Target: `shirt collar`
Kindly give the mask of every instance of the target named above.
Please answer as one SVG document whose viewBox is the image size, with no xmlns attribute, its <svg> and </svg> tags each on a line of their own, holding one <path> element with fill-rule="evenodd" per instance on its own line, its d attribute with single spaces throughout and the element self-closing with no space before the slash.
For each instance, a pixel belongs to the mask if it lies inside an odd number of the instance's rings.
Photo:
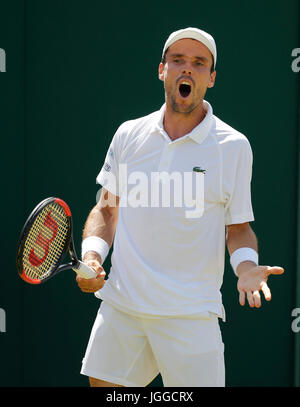
<svg viewBox="0 0 300 407">
<path fill-rule="evenodd" d="M 199 144 L 203 142 L 203 141 L 207 136 L 210 130 L 213 120 L 213 111 L 212 107 L 209 102 L 203 100 L 204 106 L 207 113 L 204 119 L 189 133 L 186 136 L 192 139 Z M 161 133 L 164 132 L 163 121 L 166 106 L 165 102 L 157 113 L 157 117 L 151 129 L 151 132 L 157 132 Z"/>
</svg>

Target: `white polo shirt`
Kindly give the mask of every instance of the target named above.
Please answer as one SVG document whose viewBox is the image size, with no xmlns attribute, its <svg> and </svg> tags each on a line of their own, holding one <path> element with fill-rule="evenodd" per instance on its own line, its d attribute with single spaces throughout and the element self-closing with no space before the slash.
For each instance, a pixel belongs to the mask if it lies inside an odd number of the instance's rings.
<svg viewBox="0 0 300 407">
<path fill-rule="evenodd" d="M 114 135 L 103 166 L 96 181 L 113 194 L 120 196 L 119 216 L 114 240 L 109 277 L 104 287 L 94 295 L 129 313 L 151 316 L 167 316 L 192 315 L 208 311 L 224 317 L 220 288 L 223 280 L 225 249 L 225 225 L 254 221 L 251 200 L 252 151 L 249 142 L 245 136 L 214 116 L 211 105 L 204 101 L 207 112 L 203 121 L 188 134 L 174 141 L 169 138 L 163 127 L 165 105 L 158 111 L 144 117 L 123 123 Z"/>
</svg>

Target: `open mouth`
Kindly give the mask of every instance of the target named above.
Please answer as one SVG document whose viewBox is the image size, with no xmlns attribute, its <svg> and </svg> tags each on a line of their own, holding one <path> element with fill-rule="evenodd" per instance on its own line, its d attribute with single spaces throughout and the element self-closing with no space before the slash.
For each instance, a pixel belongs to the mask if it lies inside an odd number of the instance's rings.
<svg viewBox="0 0 300 407">
<path fill-rule="evenodd" d="M 180 95 L 184 98 L 188 97 L 191 92 L 191 86 L 190 84 L 186 82 L 182 82 L 179 87 L 179 89 Z"/>
</svg>

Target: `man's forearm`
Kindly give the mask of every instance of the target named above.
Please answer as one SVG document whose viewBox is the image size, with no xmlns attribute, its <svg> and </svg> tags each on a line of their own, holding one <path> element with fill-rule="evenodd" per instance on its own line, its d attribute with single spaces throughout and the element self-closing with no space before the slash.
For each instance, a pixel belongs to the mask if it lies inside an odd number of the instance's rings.
<svg viewBox="0 0 300 407">
<path fill-rule="evenodd" d="M 116 216 L 109 211 L 102 208 L 101 209 L 98 205 L 93 208 L 88 217 L 84 228 L 83 235 L 83 239 L 84 239 L 90 236 L 96 236 L 100 237 L 108 243 L 109 247 L 111 247 L 114 237 L 116 226 L 117 221 Z"/>
<path fill-rule="evenodd" d="M 226 234 L 226 240 L 227 246 L 230 256 L 231 256 L 234 251 L 240 248 L 247 247 L 252 249 L 258 252 L 258 245 L 256 236 L 254 232 L 248 223 L 237 225 L 231 225 L 227 227 Z M 238 276 L 242 273 L 252 268 L 253 268 L 254 263 L 250 261 L 247 261 L 240 263 L 236 270 L 236 273 Z"/>
<path fill-rule="evenodd" d="M 96 206 L 92 210 L 89 215 L 86 222 L 83 233 L 83 240 L 91 236 L 95 236 L 104 240 L 106 242 L 101 242 L 106 246 L 103 252 L 103 259 L 100 253 L 102 253 L 103 247 L 97 247 L 95 251 L 93 249 L 89 250 L 89 246 L 85 247 L 84 261 L 93 260 L 95 257 L 101 265 L 104 261 L 108 250 L 106 243 L 109 248 L 112 246 L 118 218 L 118 211 L 119 199 L 117 196 L 113 195 L 103 188 L 101 194 L 100 199 Z"/>
<path fill-rule="evenodd" d="M 110 247 L 112 246 L 118 218 L 118 212 L 119 198 L 103 188 L 101 194 L 99 201 L 95 207 L 93 208 L 88 217 L 84 228 L 83 235 L 83 239 L 84 239 L 90 236 L 97 236 L 105 240 Z"/>
<path fill-rule="evenodd" d="M 239 248 L 244 247 L 248 247 L 258 251 L 258 244 L 256 236 L 254 232 L 248 223 L 244 224 L 238 225 L 231 225 L 227 227 L 226 232 L 226 242 L 228 250 L 230 255 Z"/>
</svg>

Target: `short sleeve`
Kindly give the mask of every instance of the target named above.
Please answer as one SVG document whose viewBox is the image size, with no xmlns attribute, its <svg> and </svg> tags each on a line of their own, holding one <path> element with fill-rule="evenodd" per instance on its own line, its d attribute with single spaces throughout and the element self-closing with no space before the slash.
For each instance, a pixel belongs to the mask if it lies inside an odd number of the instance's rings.
<svg viewBox="0 0 300 407">
<path fill-rule="evenodd" d="M 109 147 L 102 167 L 96 179 L 96 182 L 101 185 L 110 192 L 116 196 L 120 196 L 120 160 L 121 158 L 120 151 L 122 151 L 121 141 L 122 129 L 122 124 L 114 135 Z"/>
<path fill-rule="evenodd" d="M 230 195 L 225 207 L 225 223 L 226 225 L 243 223 L 253 221 L 254 217 L 252 206 L 251 193 L 251 186 L 252 172 L 253 156 L 251 147 L 249 142 L 246 138 L 240 141 L 237 153 L 238 154 L 233 175 L 233 179 L 230 191 Z"/>
</svg>

